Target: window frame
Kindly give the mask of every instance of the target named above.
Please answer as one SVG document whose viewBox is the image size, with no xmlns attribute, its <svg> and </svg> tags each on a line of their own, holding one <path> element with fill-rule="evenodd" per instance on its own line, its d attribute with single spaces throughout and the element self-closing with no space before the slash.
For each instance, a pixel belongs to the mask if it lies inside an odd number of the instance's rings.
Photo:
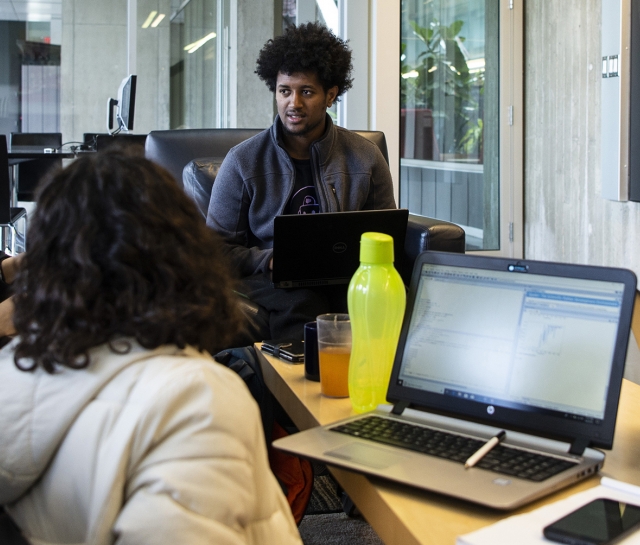
<svg viewBox="0 0 640 545">
<path fill-rule="evenodd" d="M 499 111 L 500 115 L 499 201 L 500 229 L 498 250 L 477 250 L 469 253 L 517 258 L 522 258 L 524 250 L 524 208 L 523 204 L 524 150 L 524 11 L 523 0 L 500 0 L 500 41 L 499 45 L 500 89 Z M 369 129 L 384 131 L 389 149 L 390 163 L 396 199 L 400 206 L 399 195 L 400 159 L 399 155 L 400 101 L 400 14 L 401 4 L 374 0 L 371 6 L 369 30 L 370 56 L 369 63 Z M 354 72 L 358 75 L 358 66 L 354 61 Z M 397 73 L 397 78 L 388 76 Z M 389 105 L 397 105 L 395 109 Z"/>
</svg>

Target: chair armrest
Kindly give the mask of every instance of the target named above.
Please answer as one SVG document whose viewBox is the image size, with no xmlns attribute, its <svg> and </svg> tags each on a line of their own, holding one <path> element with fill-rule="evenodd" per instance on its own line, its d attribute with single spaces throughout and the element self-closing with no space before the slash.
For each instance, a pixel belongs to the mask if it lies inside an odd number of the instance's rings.
<svg viewBox="0 0 640 545">
<path fill-rule="evenodd" d="M 243 295 L 237 295 L 237 301 L 238 305 L 244 317 L 244 323 L 234 339 L 232 346 L 245 346 L 270 338 L 270 326 L 269 313 L 265 308 L 250 300 Z"/>
<path fill-rule="evenodd" d="M 414 262 L 418 255 L 426 250 L 443 251 L 461 253 L 465 253 L 465 233 L 463 229 L 454 223 L 413 214 L 409 214 L 404 250 L 404 258 L 398 269 L 406 285 L 409 285 Z"/>
<path fill-rule="evenodd" d="M 184 168 L 182 176 L 182 182 L 185 192 L 196 204 L 203 217 L 206 219 L 213 185 L 223 159 L 224 158 L 205 158 L 192 160 Z"/>
<path fill-rule="evenodd" d="M 182 178 L 183 186 L 186 194 L 194 200 L 198 209 L 206 220 L 213 185 L 223 159 L 219 158 L 203 158 L 190 161 L 184 168 Z M 243 326 L 236 336 L 232 344 L 234 346 L 244 346 L 266 339 L 270 337 L 269 314 L 265 309 L 245 296 L 239 294 L 237 298 L 238 305 L 245 319 Z"/>
</svg>

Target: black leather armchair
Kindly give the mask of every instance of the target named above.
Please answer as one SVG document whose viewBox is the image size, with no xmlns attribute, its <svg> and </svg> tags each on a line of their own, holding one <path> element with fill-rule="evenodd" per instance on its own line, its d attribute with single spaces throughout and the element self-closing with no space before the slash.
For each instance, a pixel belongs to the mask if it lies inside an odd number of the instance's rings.
<svg viewBox="0 0 640 545">
<path fill-rule="evenodd" d="M 182 176 L 184 167 L 191 161 L 198 158 L 224 157 L 231 148 L 263 130 L 264 129 L 184 129 L 180 130 L 150 131 L 145 143 L 145 156 L 151 160 L 167 169 L 174 177 L 178 183 L 182 186 Z"/>
<path fill-rule="evenodd" d="M 434 250 L 464 253 L 464 230 L 458 226 L 441 220 L 410 214 L 406 233 L 404 249 L 404 259 L 395 265 L 407 286 L 409 283 L 414 263 L 417 256 L 422 252 L 428 250 Z M 184 190 L 193 199 L 204 218 L 206 218 L 212 188 L 223 158 L 214 158 L 195 159 L 185 166 L 182 179 Z"/>
<path fill-rule="evenodd" d="M 147 137 L 145 149 L 146 157 L 167 169 L 195 202 L 202 215 L 206 218 L 212 187 L 224 156 L 232 147 L 258 133 L 262 129 L 186 129 L 186 130 L 152 131 Z M 410 214 L 404 246 L 404 257 L 396 266 L 405 283 L 409 284 L 414 261 L 418 254 L 427 250 L 435 250 L 465 253 L 465 234 L 463 229 L 452 223 L 440 220 Z M 259 340 L 265 337 L 265 326 L 269 322 L 264 310 L 246 299 L 241 299 L 240 304 L 251 323 L 247 339 Z M 383 133 L 379 131 L 355 131 L 378 145 L 388 163 L 386 140 Z"/>
<path fill-rule="evenodd" d="M 232 147 L 258 133 L 264 129 L 187 129 L 179 130 L 152 131 L 146 139 L 145 156 L 170 171 L 176 180 L 196 202 L 205 216 L 212 185 L 222 160 Z M 446 251 L 464 253 L 465 249 L 465 234 L 463 229 L 450 222 L 410 214 L 405 243 L 406 262 L 397 265 L 404 280 L 408 283 L 414 261 L 418 254 L 426 250 Z M 388 163 L 388 153 L 384 133 L 380 131 L 355 131 L 377 145 Z M 183 172 L 188 165 L 187 173 Z"/>
</svg>

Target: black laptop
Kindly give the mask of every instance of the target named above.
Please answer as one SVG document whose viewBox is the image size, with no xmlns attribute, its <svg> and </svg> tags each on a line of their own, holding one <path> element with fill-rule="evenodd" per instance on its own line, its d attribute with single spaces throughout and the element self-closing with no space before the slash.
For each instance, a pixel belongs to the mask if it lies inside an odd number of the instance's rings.
<svg viewBox="0 0 640 545">
<path fill-rule="evenodd" d="M 361 235 L 365 232 L 376 232 L 388 234 L 394 238 L 394 249 L 397 263 L 403 251 L 409 212 L 405 209 L 285 215 L 274 217 L 274 237 L 272 281 L 275 287 L 284 288 L 318 286 L 348 283 L 359 266 L 359 251 Z"/>
<path fill-rule="evenodd" d="M 406 313 L 387 393 L 390 406 L 331 425 L 304 431 L 274 442 L 276 448 L 324 462 L 501 509 L 512 509 L 596 473 L 606 461 L 602 449 L 612 448 L 616 418 L 636 288 L 636 276 L 628 270 L 425 251 L 418 258 L 413 272 Z M 464 464 L 483 444 L 504 430 L 506 439 L 468 470 Z"/>
</svg>

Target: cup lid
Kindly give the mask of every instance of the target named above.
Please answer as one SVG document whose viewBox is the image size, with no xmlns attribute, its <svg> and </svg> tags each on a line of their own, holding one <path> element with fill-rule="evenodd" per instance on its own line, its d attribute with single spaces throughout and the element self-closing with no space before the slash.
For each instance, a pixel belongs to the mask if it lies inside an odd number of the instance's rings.
<svg viewBox="0 0 640 545">
<path fill-rule="evenodd" d="M 362 234 L 360 244 L 360 261 L 363 263 L 394 263 L 394 240 L 390 235 L 374 232 L 366 232 Z"/>
</svg>

